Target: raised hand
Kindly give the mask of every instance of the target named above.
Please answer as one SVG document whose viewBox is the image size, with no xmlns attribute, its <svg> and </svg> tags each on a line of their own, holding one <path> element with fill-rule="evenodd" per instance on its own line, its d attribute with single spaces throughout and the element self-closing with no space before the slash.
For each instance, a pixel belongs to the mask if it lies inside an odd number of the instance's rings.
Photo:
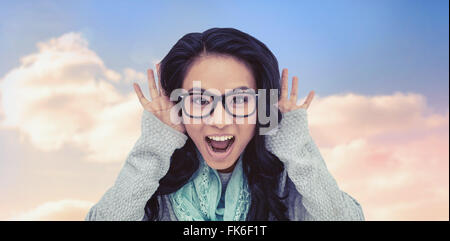
<svg viewBox="0 0 450 241">
<path fill-rule="evenodd" d="M 175 124 L 171 121 L 170 117 L 170 113 L 171 109 L 174 105 L 170 100 L 167 95 L 161 87 L 161 81 L 159 69 L 159 64 L 156 65 L 157 68 L 159 84 L 159 89 L 157 89 L 155 80 L 154 76 L 154 72 L 152 69 L 148 69 L 147 71 L 149 87 L 150 97 L 151 95 L 151 101 L 147 100 L 141 91 L 140 87 L 137 83 L 133 83 L 134 89 L 140 102 L 144 109 L 152 113 L 159 119 L 164 123 L 177 130 L 185 134 L 185 129 L 184 125 L 180 120 L 179 124 Z"/>
<path fill-rule="evenodd" d="M 310 91 L 305 102 L 301 105 L 297 105 L 298 85 L 298 77 L 294 76 L 292 82 L 292 86 L 289 100 L 288 97 L 288 69 L 284 68 L 282 71 L 281 84 L 281 96 L 278 102 L 278 107 L 282 113 L 284 113 L 301 108 L 303 108 L 308 109 L 308 108 L 311 103 L 314 96 L 314 91 Z"/>
</svg>

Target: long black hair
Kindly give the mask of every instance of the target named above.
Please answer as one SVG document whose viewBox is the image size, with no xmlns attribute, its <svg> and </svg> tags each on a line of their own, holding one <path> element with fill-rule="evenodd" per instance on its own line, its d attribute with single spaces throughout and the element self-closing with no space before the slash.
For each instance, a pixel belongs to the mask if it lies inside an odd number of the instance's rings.
<svg viewBox="0 0 450 241">
<path fill-rule="evenodd" d="M 233 28 L 212 28 L 200 33 L 190 33 L 183 36 L 172 48 L 160 63 L 161 87 L 168 96 L 174 90 L 182 87 L 183 81 L 188 70 L 196 59 L 209 54 L 214 54 L 230 56 L 246 64 L 252 71 L 258 89 L 266 89 L 266 94 L 272 89 L 277 89 L 280 95 L 280 75 L 278 67 L 278 61 L 266 45 L 255 38 L 243 32 Z M 286 213 L 287 209 L 282 201 L 285 197 L 278 196 L 279 180 L 284 168 L 283 163 L 265 148 L 265 135 L 260 135 L 259 130 L 262 125 L 257 120 L 255 134 L 244 150 L 243 161 L 243 169 L 248 181 L 252 201 L 247 216 L 247 220 L 288 220 Z M 188 182 L 199 166 L 199 161 L 196 156 L 195 145 L 190 137 L 182 148 L 173 151 L 168 172 L 159 182 L 159 187 L 145 205 L 145 214 L 148 220 L 160 220 L 159 213 L 158 196 L 170 194 L 175 192 Z M 266 98 L 266 110 L 269 114 L 269 98 Z M 281 121 L 282 115 L 278 110 L 278 120 Z"/>
</svg>

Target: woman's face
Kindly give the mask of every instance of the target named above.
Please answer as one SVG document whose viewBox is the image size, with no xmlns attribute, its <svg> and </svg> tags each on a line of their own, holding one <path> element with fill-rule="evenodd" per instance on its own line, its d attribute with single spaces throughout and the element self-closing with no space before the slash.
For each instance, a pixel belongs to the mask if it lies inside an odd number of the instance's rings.
<svg viewBox="0 0 450 241">
<path fill-rule="evenodd" d="M 187 133 L 193 141 L 207 163 L 210 167 L 222 172 L 231 172 L 234 168 L 236 162 L 243 151 L 252 138 L 255 132 L 257 111 L 247 117 L 234 117 L 225 111 L 224 106 L 219 102 L 216 106 L 212 114 L 201 119 L 196 122 L 183 112 L 183 120 Z M 183 82 L 182 88 L 190 92 L 197 93 L 201 93 L 201 90 L 197 90 L 198 85 L 194 85 L 194 81 L 201 84 L 201 88 L 207 91 L 213 89 L 217 90 L 212 94 L 221 95 L 231 92 L 236 88 L 246 87 L 256 92 L 256 82 L 250 70 L 246 65 L 232 57 L 220 55 L 208 55 L 197 59 L 191 66 Z M 197 103 L 208 103 L 201 101 Z M 229 141 L 223 139 L 231 138 Z"/>
</svg>

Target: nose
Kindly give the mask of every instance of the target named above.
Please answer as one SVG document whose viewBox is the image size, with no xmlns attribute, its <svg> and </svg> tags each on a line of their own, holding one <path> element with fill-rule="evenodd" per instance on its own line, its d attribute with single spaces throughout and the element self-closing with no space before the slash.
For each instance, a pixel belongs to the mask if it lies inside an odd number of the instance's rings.
<svg viewBox="0 0 450 241">
<path fill-rule="evenodd" d="M 219 102 L 211 114 L 206 120 L 207 124 L 214 126 L 220 129 L 221 129 L 228 125 L 233 123 L 233 117 L 229 114 L 226 111 L 221 103 Z"/>
</svg>

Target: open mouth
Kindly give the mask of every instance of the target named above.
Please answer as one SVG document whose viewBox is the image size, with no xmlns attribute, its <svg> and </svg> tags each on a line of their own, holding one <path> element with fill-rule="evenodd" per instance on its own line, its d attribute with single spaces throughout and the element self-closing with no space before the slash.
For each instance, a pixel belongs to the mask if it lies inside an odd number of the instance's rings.
<svg viewBox="0 0 450 241">
<path fill-rule="evenodd" d="M 209 146 L 214 152 L 221 153 L 227 152 L 227 150 L 231 147 L 235 140 L 235 137 L 233 136 L 206 136 L 205 139 Z"/>
</svg>

